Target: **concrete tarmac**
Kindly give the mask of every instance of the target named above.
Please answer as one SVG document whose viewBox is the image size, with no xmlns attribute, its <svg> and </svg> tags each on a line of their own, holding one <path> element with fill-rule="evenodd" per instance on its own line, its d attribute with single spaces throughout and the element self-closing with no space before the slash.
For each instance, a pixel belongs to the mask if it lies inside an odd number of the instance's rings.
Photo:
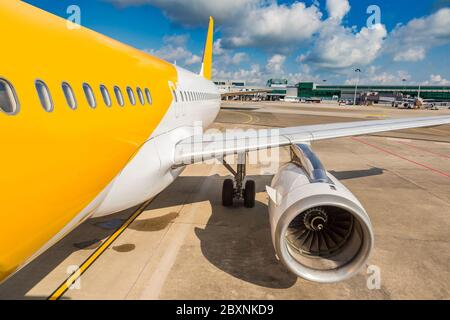
<svg viewBox="0 0 450 320">
<path fill-rule="evenodd" d="M 335 284 L 317 284 L 300 279 L 290 273 L 277 260 L 271 243 L 265 188 L 270 182 L 275 168 L 289 160 L 288 150 L 283 148 L 272 167 L 259 164 L 249 166 L 248 173 L 257 183 L 257 203 L 254 209 L 245 209 L 240 204 L 228 209 L 221 206 L 221 189 L 223 180 L 230 175 L 221 164 L 203 164 L 188 166 L 178 180 L 153 200 L 144 211 L 90 267 L 71 290 L 65 293 L 61 299 L 423 299 L 450 299 L 450 125 L 437 127 L 409 130 L 352 138 L 343 138 L 318 142 L 312 145 L 328 170 L 344 183 L 361 201 L 372 219 L 375 235 L 375 248 L 366 268 L 350 280 Z M 0 286 L 0 299 L 45 299 L 68 277 L 73 268 L 88 258 L 136 209 L 98 219 L 88 220 L 37 259 Z M 225 104 L 213 127 L 220 129 L 241 127 L 256 128 L 271 126 L 279 127 L 412 116 L 429 116 L 450 114 L 450 110 L 429 111 L 419 110 L 399 110 L 388 107 L 339 107 L 335 105 L 311 105 L 280 103 L 246 103 L 230 102 Z M 368 286 L 373 270 L 380 270 L 381 284 L 379 289 Z"/>
</svg>

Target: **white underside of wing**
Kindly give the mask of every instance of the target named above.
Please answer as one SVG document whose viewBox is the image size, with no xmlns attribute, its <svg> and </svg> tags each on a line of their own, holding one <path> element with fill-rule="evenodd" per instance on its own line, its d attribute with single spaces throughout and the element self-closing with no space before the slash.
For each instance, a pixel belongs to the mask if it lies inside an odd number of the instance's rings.
<svg viewBox="0 0 450 320">
<path fill-rule="evenodd" d="M 427 127 L 441 125 L 450 123 L 450 116 L 439 116 L 437 117 L 408 118 L 385 120 L 361 121 L 355 122 L 293 127 L 278 129 L 236 130 L 227 130 L 226 132 L 214 134 L 206 134 L 199 136 L 195 136 L 184 140 L 177 144 L 174 156 L 175 165 L 190 164 L 212 159 L 220 159 L 228 155 L 245 152 L 285 146 L 292 144 L 308 143 L 314 141 L 382 132 L 422 127 Z"/>
</svg>

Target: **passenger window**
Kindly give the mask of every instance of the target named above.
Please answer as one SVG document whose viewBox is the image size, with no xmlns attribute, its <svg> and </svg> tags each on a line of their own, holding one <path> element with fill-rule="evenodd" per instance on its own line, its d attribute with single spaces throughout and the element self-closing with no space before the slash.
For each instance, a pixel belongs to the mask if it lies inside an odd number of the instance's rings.
<svg viewBox="0 0 450 320">
<path fill-rule="evenodd" d="M 11 84 L 5 80 L 1 79 L 0 80 L 0 110 L 5 113 L 9 115 L 13 115 L 18 113 L 19 111 L 19 104 L 14 90 Z"/>
<path fill-rule="evenodd" d="M 138 87 L 137 86 L 136 90 L 139 100 L 141 104 L 141 105 L 145 105 L 145 101 L 144 96 L 142 90 Z"/>
<path fill-rule="evenodd" d="M 132 105 L 136 105 L 136 99 L 133 91 L 130 87 L 126 87 L 128 88 L 126 89 L 129 100 Z"/>
<path fill-rule="evenodd" d="M 122 92 L 119 87 L 115 86 L 114 88 L 114 92 L 116 97 L 116 99 L 119 105 L 123 107 L 124 105 L 124 101 L 123 97 Z"/>
<path fill-rule="evenodd" d="M 108 90 L 105 85 L 100 85 L 100 91 L 104 102 L 106 106 L 111 107 L 112 105 L 112 103 L 110 95 Z"/>
<path fill-rule="evenodd" d="M 35 83 L 36 88 L 40 101 L 41 104 L 45 111 L 50 112 L 54 111 L 53 110 L 53 102 L 51 97 L 50 92 L 47 86 L 43 81 L 39 80 L 38 79 Z"/>
<path fill-rule="evenodd" d="M 77 104 L 74 93 L 71 87 L 67 82 L 63 82 L 62 85 L 62 89 L 68 105 L 72 110 L 75 110 L 77 108 Z"/>
<path fill-rule="evenodd" d="M 175 90 L 172 90 L 173 95 L 175 102 L 178 102 L 178 99 L 177 94 Z"/>
<path fill-rule="evenodd" d="M 149 89 L 147 88 L 146 87 L 145 92 L 147 100 L 147 101 L 151 106 L 152 102 L 152 97 Z"/>
<path fill-rule="evenodd" d="M 85 83 L 83 85 L 83 90 L 85 94 L 86 99 L 88 103 L 91 108 L 95 108 L 96 106 L 96 102 L 94 94 L 92 89 L 89 84 Z"/>
</svg>

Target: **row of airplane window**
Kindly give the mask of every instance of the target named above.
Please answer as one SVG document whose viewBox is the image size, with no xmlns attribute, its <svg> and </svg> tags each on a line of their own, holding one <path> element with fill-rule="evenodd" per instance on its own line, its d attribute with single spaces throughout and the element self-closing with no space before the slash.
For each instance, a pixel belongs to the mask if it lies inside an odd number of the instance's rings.
<svg viewBox="0 0 450 320">
<path fill-rule="evenodd" d="M 14 115 L 19 112 L 19 102 L 14 88 L 11 83 L 4 79 L 0 79 L 0 110 L 7 114 Z M 41 80 L 36 80 L 35 85 L 40 102 L 45 111 L 50 112 L 54 111 L 54 105 L 50 91 L 45 82 Z M 132 105 L 136 105 L 138 100 L 142 106 L 147 104 L 152 105 L 153 102 L 150 90 L 145 87 L 143 91 L 140 87 L 136 87 L 137 99 L 133 89 L 129 85 L 126 89 L 128 100 Z M 61 87 L 67 103 L 69 107 L 73 110 L 77 109 L 78 105 L 74 92 L 70 84 L 66 82 L 62 82 Z M 89 84 L 83 83 L 82 87 L 87 102 L 91 108 L 97 108 L 97 102 L 96 97 L 92 88 Z M 112 100 L 109 91 L 106 86 L 100 85 L 99 89 L 104 103 L 107 107 L 112 107 Z M 118 105 L 122 107 L 125 106 L 125 100 L 121 89 L 117 86 L 113 86 L 114 94 Z"/>
<path fill-rule="evenodd" d="M 173 95 L 175 102 L 193 102 L 197 101 L 208 100 L 217 99 L 219 95 L 209 93 L 197 92 L 190 91 L 176 90 L 172 90 Z"/>
<path fill-rule="evenodd" d="M 13 115 L 19 113 L 19 102 L 14 88 L 11 83 L 4 79 L 0 79 L 0 110 L 9 115 Z M 177 90 L 172 90 L 173 95 L 175 102 L 192 102 L 204 100 L 218 99 L 217 94 Z M 36 80 L 35 85 L 40 102 L 45 111 L 50 112 L 54 111 L 54 105 L 50 91 L 45 82 L 41 80 Z M 126 89 L 129 102 L 133 105 L 137 105 L 137 99 L 142 106 L 146 104 L 153 105 L 152 96 L 150 91 L 147 87 L 143 90 L 139 87 L 136 88 L 137 98 L 133 89 L 129 85 Z M 69 107 L 73 110 L 77 109 L 78 105 L 74 92 L 70 84 L 66 82 L 62 82 L 61 87 Z M 87 83 L 83 83 L 82 87 L 87 102 L 91 108 L 97 108 L 97 101 L 92 87 Z M 100 85 L 99 89 L 104 103 L 108 107 L 112 107 L 112 100 L 108 89 L 104 85 Z M 123 107 L 125 103 L 124 97 L 121 89 L 117 86 L 113 86 L 114 94 L 118 105 Z"/>
</svg>

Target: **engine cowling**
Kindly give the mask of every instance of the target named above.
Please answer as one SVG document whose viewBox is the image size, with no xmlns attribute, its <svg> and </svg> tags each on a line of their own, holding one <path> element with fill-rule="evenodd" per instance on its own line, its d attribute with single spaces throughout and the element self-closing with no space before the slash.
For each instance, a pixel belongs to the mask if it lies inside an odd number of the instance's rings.
<svg viewBox="0 0 450 320">
<path fill-rule="evenodd" d="M 323 169 L 322 165 L 308 147 L 304 146 L 293 146 L 295 161 L 282 166 L 274 178 L 268 192 L 270 200 L 269 205 L 269 212 L 273 244 L 278 257 L 285 266 L 296 275 L 311 281 L 326 283 L 342 281 L 355 275 L 365 264 L 373 247 L 373 233 L 370 220 L 364 208 L 355 196 L 342 184 L 334 177 Z"/>
</svg>

